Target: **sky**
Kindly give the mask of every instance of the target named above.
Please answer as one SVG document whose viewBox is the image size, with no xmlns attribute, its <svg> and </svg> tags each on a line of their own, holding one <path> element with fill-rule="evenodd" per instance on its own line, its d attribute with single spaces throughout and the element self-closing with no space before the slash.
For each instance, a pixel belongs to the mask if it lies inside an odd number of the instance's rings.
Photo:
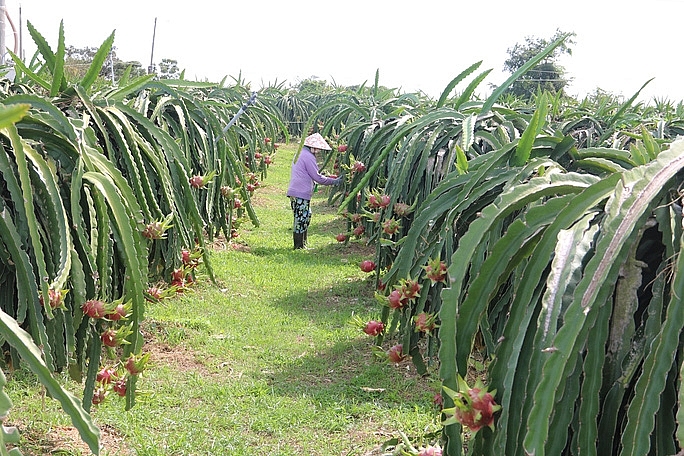
<svg viewBox="0 0 684 456">
<path fill-rule="evenodd" d="M 226 76 L 229 83 L 238 78 L 255 89 L 274 84 L 294 85 L 313 76 L 341 86 L 373 83 L 379 70 L 379 84 L 406 92 L 420 91 L 437 98 L 452 79 L 474 63 L 483 61 L 476 74 L 492 69 L 477 92 L 483 96 L 510 76 L 502 69 L 510 48 L 529 37 L 550 39 L 557 30 L 575 33 L 572 55 L 560 58 L 571 81 L 566 91 L 581 98 L 599 89 L 629 98 L 651 79 L 655 78 L 641 91 L 640 101 L 667 100 L 675 103 L 684 100 L 683 16 L 684 0 L 578 0 L 563 2 L 551 0 L 489 0 L 485 2 L 452 0 L 320 0 L 253 0 L 227 1 L 205 0 L 182 1 L 171 0 L 4 0 L 8 14 L 18 29 L 21 22 L 21 44 L 28 58 L 36 50 L 25 24 L 28 20 L 56 51 L 60 20 L 64 21 L 65 43 L 76 47 L 99 46 L 114 31 L 117 56 L 124 61 L 140 61 L 145 68 L 152 62 L 157 64 L 164 58 L 174 59 L 185 72 L 185 79 L 218 82 Z M 11 26 L 7 46 L 12 48 Z M 473 76 L 455 89 L 463 89 Z"/>
</svg>

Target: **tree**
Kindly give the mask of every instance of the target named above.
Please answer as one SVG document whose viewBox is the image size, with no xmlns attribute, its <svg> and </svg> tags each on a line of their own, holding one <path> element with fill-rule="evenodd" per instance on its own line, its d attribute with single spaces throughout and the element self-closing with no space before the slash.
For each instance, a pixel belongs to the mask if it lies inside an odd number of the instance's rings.
<svg viewBox="0 0 684 456">
<path fill-rule="evenodd" d="M 159 65 L 159 79 L 177 79 L 180 77 L 180 73 L 177 60 L 170 59 L 162 59 Z"/>
<path fill-rule="evenodd" d="M 98 49 L 94 47 L 77 48 L 73 46 L 68 46 L 65 51 L 65 73 L 69 80 L 79 80 L 83 78 L 93 60 Z M 109 58 L 105 63 L 100 71 L 100 76 L 105 79 L 112 80 L 112 71 L 114 75 L 114 81 L 118 81 L 123 75 L 126 70 L 131 67 L 130 77 L 143 76 L 146 72 L 141 63 L 137 61 L 124 61 L 117 57 L 115 48 L 113 48 Z"/>
<path fill-rule="evenodd" d="M 68 46 L 65 51 L 65 69 L 64 69 L 67 79 L 72 80 L 81 80 L 86 73 L 97 51 L 97 48 L 93 47 L 75 48 L 74 46 Z"/>
<path fill-rule="evenodd" d="M 118 58 L 114 51 L 109 58 L 113 58 L 114 81 L 119 81 L 121 77 L 128 68 L 131 67 L 130 77 L 136 77 L 146 75 L 146 70 L 139 61 L 124 61 Z M 100 75 L 111 79 L 111 68 L 103 67 Z"/>
<path fill-rule="evenodd" d="M 558 63 L 558 59 L 562 54 L 573 55 L 570 45 L 575 44 L 572 38 L 575 34 L 571 33 L 569 37 L 543 60 L 515 81 L 506 92 L 529 100 L 538 91 L 543 90 L 555 93 L 561 92 L 570 80 L 566 77 L 565 68 Z M 559 30 L 550 39 L 527 37 L 524 44 L 516 43 L 514 47 L 508 49 L 509 58 L 504 63 L 504 70 L 512 74 L 551 43 L 566 33 Z"/>
</svg>

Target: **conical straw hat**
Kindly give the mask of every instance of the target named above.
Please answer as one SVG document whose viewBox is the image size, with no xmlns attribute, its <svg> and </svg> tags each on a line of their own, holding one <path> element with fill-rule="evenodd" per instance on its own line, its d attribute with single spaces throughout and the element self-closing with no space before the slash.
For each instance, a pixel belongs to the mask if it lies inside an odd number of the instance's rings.
<svg viewBox="0 0 684 456">
<path fill-rule="evenodd" d="M 306 138 L 304 144 L 306 146 L 313 148 L 327 150 L 331 150 L 331 148 L 322 136 L 318 133 L 314 133 Z"/>
</svg>

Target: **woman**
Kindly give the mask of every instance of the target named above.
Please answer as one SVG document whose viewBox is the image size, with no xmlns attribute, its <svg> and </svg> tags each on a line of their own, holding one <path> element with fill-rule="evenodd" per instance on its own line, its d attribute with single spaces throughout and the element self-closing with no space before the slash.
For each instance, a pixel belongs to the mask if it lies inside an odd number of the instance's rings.
<svg viewBox="0 0 684 456">
<path fill-rule="evenodd" d="M 311 218 L 310 202 L 316 183 L 323 185 L 337 185 L 342 182 L 342 177 L 334 178 L 322 176 L 319 172 L 315 155 L 322 150 L 331 150 L 331 148 L 322 136 L 318 133 L 314 133 L 306 138 L 302 149 L 296 161 L 291 167 L 291 176 L 287 195 L 290 199 L 294 217 L 293 235 L 294 249 L 302 249 L 306 247 L 307 233 Z"/>
</svg>

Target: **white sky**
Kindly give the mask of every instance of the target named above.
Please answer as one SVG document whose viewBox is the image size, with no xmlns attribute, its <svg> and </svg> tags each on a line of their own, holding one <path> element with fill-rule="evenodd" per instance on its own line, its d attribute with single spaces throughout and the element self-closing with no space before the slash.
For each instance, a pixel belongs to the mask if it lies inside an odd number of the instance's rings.
<svg viewBox="0 0 684 456">
<path fill-rule="evenodd" d="M 562 2 L 551 0 L 490 0 L 486 1 L 432 0 L 409 1 L 399 0 L 259 0 L 237 1 L 198 0 L 181 2 L 173 0 L 5 0 L 9 15 L 18 27 L 20 5 L 24 47 L 29 58 L 35 49 L 25 25 L 28 19 L 55 50 L 60 19 L 64 20 L 66 44 L 78 47 L 98 46 L 116 29 L 117 56 L 123 60 L 141 62 L 145 68 L 151 61 L 154 22 L 157 17 L 154 64 L 166 57 L 177 60 L 187 79 L 218 81 L 240 75 L 256 89 L 277 81 L 289 85 L 312 76 L 342 85 L 373 83 L 377 68 L 380 72 L 380 84 L 407 92 L 421 90 L 436 98 L 453 78 L 476 61 L 484 61 L 478 71 L 493 70 L 479 89 L 480 95 L 489 91 L 489 84 L 501 84 L 509 74 L 502 72 L 508 49 L 529 36 L 548 39 L 558 30 L 576 33 L 573 55 L 560 61 L 573 81 L 568 92 L 581 97 L 597 88 L 630 97 L 650 78 L 656 78 L 643 90 L 641 100 L 666 99 L 676 103 L 684 99 L 684 0 L 578 0 Z"/>
</svg>

